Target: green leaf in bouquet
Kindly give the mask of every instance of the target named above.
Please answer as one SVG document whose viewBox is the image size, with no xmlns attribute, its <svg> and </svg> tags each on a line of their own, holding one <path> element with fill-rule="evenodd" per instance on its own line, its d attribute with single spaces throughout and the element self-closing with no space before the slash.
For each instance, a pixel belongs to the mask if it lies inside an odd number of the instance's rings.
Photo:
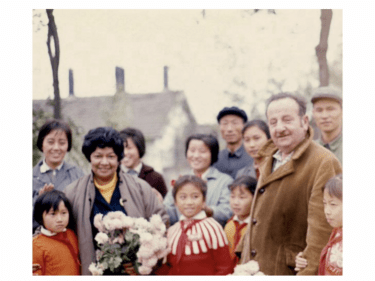
<svg viewBox="0 0 375 281">
<path fill-rule="evenodd" d="M 127 255 L 129 251 L 129 245 L 126 245 L 122 247 L 121 252 L 122 255 Z"/>
<path fill-rule="evenodd" d="M 101 263 L 103 267 L 103 270 L 106 270 L 108 267 L 108 263 L 105 261 L 104 261 Z"/>
<path fill-rule="evenodd" d="M 137 274 L 141 274 L 139 272 L 139 268 L 141 265 L 142 264 L 137 261 L 136 260 L 133 264 L 133 266 Z"/>
<path fill-rule="evenodd" d="M 114 262 L 115 268 L 116 268 L 122 265 L 122 261 L 121 257 L 117 256 L 114 258 Z"/>
<path fill-rule="evenodd" d="M 138 236 L 139 238 L 139 235 L 130 231 L 126 231 L 125 235 L 124 236 L 125 240 L 128 241 L 132 241 L 134 236 Z"/>
<path fill-rule="evenodd" d="M 115 270 L 120 267 L 122 264 L 122 259 L 120 257 L 116 256 L 117 257 L 111 257 L 108 261 L 108 266 L 110 270 L 110 271 L 114 272 L 118 272 Z"/>
</svg>

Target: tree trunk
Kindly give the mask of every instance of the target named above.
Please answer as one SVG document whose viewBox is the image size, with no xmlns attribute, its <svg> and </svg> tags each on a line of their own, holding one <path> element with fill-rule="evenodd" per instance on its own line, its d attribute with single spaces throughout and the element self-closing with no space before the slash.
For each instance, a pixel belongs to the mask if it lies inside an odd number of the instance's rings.
<svg viewBox="0 0 375 281">
<path fill-rule="evenodd" d="M 58 70 L 60 54 L 59 41 L 57 32 L 57 28 L 55 22 L 53 14 L 53 9 L 46 9 L 47 15 L 49 20 L 48 24 L 47 47 L 52 69 L 53 80 L 54 94 L 54 119 L 61 119 L 61 114 L 60 95 L 59 91 Z M 53 38 L 54 48 L 55 52 L 52 55 L 51 42 L 51 37 Z"/>
<path fill-rule="evenodd" d="M 319 73 L 320 87 L 329 85 L 329 74 L 326 55 L 328 47 L 328 38 L 332 16 L 332 10 L 330 9 L 322 9 L 321 12 L 321 25 L 320 42 L 315 48 L 319 66 Z"/>
</svg>

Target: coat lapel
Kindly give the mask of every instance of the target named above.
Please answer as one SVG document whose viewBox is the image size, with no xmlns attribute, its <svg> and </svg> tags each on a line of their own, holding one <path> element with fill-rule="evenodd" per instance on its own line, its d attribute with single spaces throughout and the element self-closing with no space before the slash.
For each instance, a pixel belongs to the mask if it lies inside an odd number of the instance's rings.
<svg viewBox="0 0 375 281">
<path fill-rule="evenodd" d="M 295 162 L 305 151 L 311 142 L 313 137 L 313 129 L 309 126 L 306 137 L 299 145 L 295 148 L 294 153 L 290 161 L 281 166 L 273 172 L 272 171 L 273 164 L 274 160 L 273 155 L 278 149 L 273 142 L 271 138 L 259 152 L 260 156 L 266 157 L 264 163 L 261 167 L 261 175 L 257 189 L 259 189 L 274 181 L 278 180 L 288 175 L 292 174 L 295 170 Z"/>
<path fill-rule="evenodd" d="M 293 173 L 295 169 L 294 168 L 294 162 L 291 160 L 278 168 L 278 169 L 273 172 L 270 171 L 272 171 L 273 159 L 270 159 L 270 163 L 266 164 L 267 171 L 261 179 L 260 183 L 257 188 L 261 188 L 263 187 L 271 182 L 278 180 L 288 175 Z"/>
</svg>

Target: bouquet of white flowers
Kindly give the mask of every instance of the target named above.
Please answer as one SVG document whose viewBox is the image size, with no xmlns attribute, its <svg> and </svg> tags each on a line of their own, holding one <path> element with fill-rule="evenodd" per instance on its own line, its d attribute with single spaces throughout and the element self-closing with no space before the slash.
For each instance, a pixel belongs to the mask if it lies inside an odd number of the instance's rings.
<svg viewBox="0 0 375 281">
<path fill-rule="evenodd" d="M 155 266 L 159 259 L 166 257 L 168 253 L 167 244 L 167 240 L 165 236 L 166 231 L 166 227 L 159 215 L 153 215 L 149 221 L 143 218 L 135 218 L 129 217 L 120 211 L 106 213 L 105 217 L 101 214 L 97 214 L 94 219 L 94 225 L 99 231 L 95 238 L 99 248 L 96 252 L 96 263 L 92 263 L 89 267 L 90 272 L 94 275 L 103 275 L 104 273 L 115 274 L 126 274 L 122 264 L 131 262 L 138 273 L 142 275 L 146 275 L 151 273 L 153 266 Z"/>
<path fill-rule="evenodd" d="M 234 269 L 234 273 L 230 275 L 244 275 L 259 276 L 263 276 L 265 275 L 263 272 L 259 271 L 259 266 L 258 262 L 254 260 L 250 260 L 248 263 L 244 264 L 238 264 Z"/>
</svg>

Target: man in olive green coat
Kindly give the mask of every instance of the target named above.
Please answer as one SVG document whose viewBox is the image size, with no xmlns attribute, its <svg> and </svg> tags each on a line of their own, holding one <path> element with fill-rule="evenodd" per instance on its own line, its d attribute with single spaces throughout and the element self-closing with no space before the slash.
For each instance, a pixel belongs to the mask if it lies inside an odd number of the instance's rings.
<svg viewBox="0 0 375 281">
<path fill-rule="evenodd" d="M 315 120 L 316 124 L 321 132 L 321 137 L 316 141 L 321 145 L 332 151 L 342 164 L 342 95 L 341 91 L 338 90 L 331 87 L 320 87 L 314 90 L 314 94 L 311 100 L 313 107 L 313 116 Z"/>
<path fill-rule="evenodd" d="M 314 275 L 317 271 L 321 251 L 328 241 L 332 229 L 325 219 L 323 208 L 323 197 L 322 188 L 329 179 L 342 171 L 341 165 L 333 153 L 312 141 L 313 131 L 309 124 L 306 112 L 306 104 L 304 100 L 289 93 L 283 93 L 270 97 L 267 106 L 267 117 L 270 130 L 271 138 L 259 152 L 265 159 L 260 168 L 260 176 L 251 209 L 251 220 L 246 232 L 237 249 L 241 254 L 241 263 L 245 263 L 252 259 L 258 261 L 261 271 L 267 275 L 295 275 L 295 257 L 301 250 L 308 263 L 307 267 L 297 273 L 303 275 Z"/>
</svg>

